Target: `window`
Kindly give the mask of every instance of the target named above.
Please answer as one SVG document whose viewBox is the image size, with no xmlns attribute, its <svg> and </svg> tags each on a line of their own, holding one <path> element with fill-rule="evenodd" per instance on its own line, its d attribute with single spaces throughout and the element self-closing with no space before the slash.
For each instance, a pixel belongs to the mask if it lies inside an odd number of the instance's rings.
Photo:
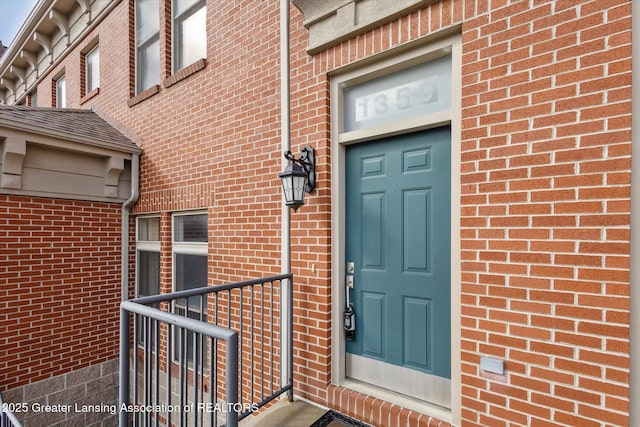
<svg viewBox="0 0 640 427">
<path fill-rule="evenodd" d="M 142 92 L 151 87 L 160 83 L 160 51 L 159 32 L 160 28 L 159 13 L 159 0 L 136 0 L 135 9 L 135 16 L 136 76 L 136 94 Z"/>
<path fill-rule="evenodd" d="M 172 244 L 173 264 L 174 290 L 178 291 L 203 287 L 207 287 L 208 241 L 207 213 L 191 213 L 189 214 L 176 214 L 173 218 L 173 240 Z M 206 321 L 206 296 L 196 296 L 177 302 L 174 307 L 175 313 L 198 320 Z M 183 339 L 183 345 L 187 350 L 187 360 L 193 361 L 194 349 L 193 334 L 187 334 L 186 338 L 182 337 L 176 337 L 176 343 Z M 175 351 L 174 358 L 179 358 L 179 350 L 181 346 L 177 345 Z"/>
<path fill-rule="evenodd" d="M 100 85 L 100 75 L 99 52 L 99 46 L 96 46 L 90 51 L 85 55 L 85 94 L 87 94 L 98 88 Z"/>
<path fill-rule="evenodd" d="M 173 73 L 203 58 L 206 58 L 206 13 L 205 0 L 173 0 Z"/>
<path fill-rule="evenodd" d="M 136 297 L 149 296 L 159 294 L 160 274 L 160 217 L 141 217 L 137 218 L 136 241 Z M 144 343 L 144 339 L 142 325 L 137 324 L 138 342 L 140 344 Z"/>
<path fill-rule="evenodd" d="M 196 214 L 180 214 L 174 215 L 173 254 L 174 258 L 174 285 L 176 291 L 203 287 L 207 285 L 207 254 L 208 250 L 207 221 L 207 215 L 202 213 Z"/>
<path fill-rule="evenodd" d="M 27 104 L 31 107 L 37 107 L 37 92 L 34 90 L 29 96 L 29 104 Z"/>
<path fill-rule="evenodd" d="M 347 87 L 344 91 L 344 106 L 345 110 L 344 131 L 348 132 L 358 130 L 370 129 L 380 125 L 397 122 L 451 109 L 451 94 L 452 56 L 448 55 L 389 74 Z"/>
<path fill-rule="evenodd" d="M 66 84 L 65 77 L 61 75 L 55 82 L 55 108 L 66 108 Z"/>
<path fill-rule="evenodd" d="M 148 296 L 159 294 L 160 256 L 160 217 L 144 217 L 137 219 L 137 237 L 136 242 L 137 264 L 137 297 Z"/>
</svg>

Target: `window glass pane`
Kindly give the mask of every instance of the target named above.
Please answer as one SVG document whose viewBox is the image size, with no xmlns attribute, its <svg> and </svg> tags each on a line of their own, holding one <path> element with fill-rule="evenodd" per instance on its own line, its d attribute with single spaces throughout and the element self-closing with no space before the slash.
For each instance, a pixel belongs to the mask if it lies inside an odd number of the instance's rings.
<svg viewBox="0 0 640 427">
<path fill-rule="evenodd" d="M 176 71 L 189 65 L 202 58 L 206 58 L 206 8 L 202 7 L 193 13 L 187 13 L 176 19 L 175 27 L 176 33 L 176 41 L 175 45 L 176 53 L 176 63 L 174 69 Z"/>
<path fill-rule="evenodd" d="M 159 41 L 156 37 L 149 45 L 146 45 L 139 49 L 137 55 L 137 93 L 141 92 L 155 85 L 160 83 L 160 77 L 159 73 L 160 67 L 160 56 Z"/>
<path fill-rule="evenodd" d="M 207 214 L 200 214 L 198 215 L 180 215 L 174 217 L 174 241 L 179 242 L 208 242 L 207 225 Z"/>
<path fill-rule="evenodd" d="M 138 243 L 137 256 L 137 266 L 136 270 L 137 280 L 137 297 L 156 295 L 160 293 L 160 217 L 147 217 L 145 218 L 138 218 L 136 231 Z M 138 322 L 139 317 L 136 315 L 136 325 L 138 336 L 138 343 L 142 345 L 146 339 L 143 335 L 144 329 L 142 324 Z M 153 336 L 150 342 L 153 346 L 155 343 L 155 336 Z M 152 305 L 158 309 L 159 304 Z M 143 245 L 142 242 L 152 242 Z"/>
<path fill-rule="evenodd" d="M 160 255 L 160 252 L 138 251 L 138 296 L 149 296 L 159 294 Z"/>
<path fill-rule="evenodd" d="M 174 215 L 173 220 L 174 229 L 173 258 L 174 290 L 178 291 L 201 288 L 207 286 L 208 271 L 207 236 L 208 219 L 207 214 L 195 214 L 193 215 Z M 178 314 L 201 320 L 206 321 L 206 297 L 195 296 L 184 298 L 176 302 L 175 309 Z M 191 336 L 183 341 L 187 344 L 186 353 L 187 359 L 192 362 L 199 363 L 199 360 L 194 360 L 193 346 L 194 342 Z M 174 358 L 179 356 L 179 346 L 175 346 Z"/>
<path fill-rule="evenodd" d="M 139 93 L 155 85 L 160 83 L 160 55 L 159 32 L 159 0 L 136 0 L 136 93 Z"/>
<path fill-rule="evenodd" d="M 344 93 L 345 117 L 344 131 L 351 131 L 363 129 L 444 110 L 451 108 L 451 55 L 425 63 L 417 65 L 404 70 L 377 78 L 351 87 L 345 88 Z"/>
<path fill-rule="evenodd" d="M 182 14 L 188 9 L 197 3 L 201 1 L 202 0 L 174 0 L 174 16 L 177 17 Z"/>
<path fill-rule="evenodd" d="M 97 47 L 90 52 L 86 55 L 86 92 L 88 93 L 94 90 L 99 87 L 100 81 L 99 52 L 99 48 Z"/>
<path fill-rule="evenodd" d="M 136 0 L 136 46 L 139 46 L 155 35 L 159 32 L 159 0 Z"/>
<path fill-rule="evenodd" d="M 149 218 L 138 218 L 138 240 L 143 241 L 160 241 L 160 217 L 151 217 Z"/>
<path fill-rule="evenodd" d="M 175 256 L 175 287 L 176 291 L 204 287 L 207 285 L 207 256 L 183 254 L 177 253 Z M 195 301 L 189 301 L 189 305 L 192 305 Z M 197 301 L 198 298 L 193 298 Z M 199 309 L 199 304 L 197 306 Z"/>
<path fill-rule="evenodd" d="M 56 82 L 56 108 L 66 108 L 66 85 L 64 77 L 60 77 Z"/>
</svg>

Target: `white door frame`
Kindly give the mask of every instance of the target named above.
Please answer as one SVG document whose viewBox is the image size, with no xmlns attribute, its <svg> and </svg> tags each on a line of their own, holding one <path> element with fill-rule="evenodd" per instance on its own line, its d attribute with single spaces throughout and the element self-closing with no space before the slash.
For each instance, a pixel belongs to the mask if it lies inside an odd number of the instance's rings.
<svg viewBox="0 0 640 427">
<path fill-rule="evenodd" d="M 392 50 L 385 54 L 344 67 L 331 73 L 331 134 L 332 238 L 332 383 L 371 395 L 438 418 L 454 424 L 460 424 L 461 392 L 460 349 L 460 194 L 461 122 L 461 72 L 462 50 L 461 35 L 455 35 L 433 41 L 433 37 L 422 39 Z M 451 335 L 451 410 L 445 409 L 346 378 L 346 347 L 343 327 L 345 264 L 345 146 L 352 144 L 436 127 L 451 125 Z M 343 132 L 343 89 L 350 86 L 446 55 L 452 54 L 452 90 L 451 109 L 362 130 Z"/>
</svg>

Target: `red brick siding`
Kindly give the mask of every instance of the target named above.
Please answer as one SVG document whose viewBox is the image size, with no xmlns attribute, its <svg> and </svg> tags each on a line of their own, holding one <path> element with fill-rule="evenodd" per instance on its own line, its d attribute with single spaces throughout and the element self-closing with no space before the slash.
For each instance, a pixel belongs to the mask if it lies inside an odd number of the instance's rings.
<svg viewBox="0 0 640 427">
<path fill-rule="evenodd" d="M 34 382 L 118 357 L 120 284 L 120 204 L 72 201 L 0 195 L 0 310 L 3 319 L 0 325 L 0 381 L 3 390 Z"/>
<path fill-rule="evenodd" d="M 328 72 L 451 27 L 462 34 L 461 236 L 462 416 L 464 425 L 512 425 L 609 423 L 624 425 L 628 417 L 629 213 L 631 70 L 630 2 L 613 0 L 516 2 L 443 0 L 310 57 L 306 52 L 307 34 L 301 13 L 292 6 L 291 56 L 292 144 L 294 153 L 309 142 L 317 151 L 319 185 L 304 207 L 292 216 L 292 261 L 295 277 L 295 385 L 298 395 L 342 409 L 343 392 L 329 391 L 331 361 L 330 108 Z M 141 194 L 135 213 L 162 213 L 162 290 L 171 290 L 170 212 L 203 208 L 209 215 L 209 280 L 214 284 L 276 273 L 280 271 L 280 139 L 278 2 L 230 1 L 208 2 L 208 56 L 205 68 L 131 107 L 126 106 L 132 94 L 132 32 L 111 30 L 132 23 L 131 1 L 121 2 L 86 40 L 100 36 L 102 71 L 100 93 L 91 100 L 143 139 Z M 78 107 L 80 50 L 75 48 L 53 72 L 66 66 L 69 107 Z M 506 360 L 507 375 L 498 378 L 479 371 L 479 355 L 492 355 Z M 166 19 L 162 25 L 161 81 L 170 77 Z M 41 84 L 39 96 L 45 106 L 50 86 Z M 406 412 L 410 421 L 420 417 Z"/>
<path fill-rule="evenodd" d="M 575 425 L 628 424 L 629 269 L 631 78 L 631 6 L 629 1 L 558 2 L 522 2 L 476 5 L 476 19 L 463 23 L 462 154 L 462 346 L 463 420 L 470 425 L 537 425 L 546 422 Z M 484 374 L 478 369 L 479 354 L 505 358 L 507 373 L 503 378 Z"/>
<path fill-rule="evenodd" d="M 340 412 L 354 418 L 375 426 L 401 426 L 424 427 L 450 427 L 450 424 L 429 415 L 420 413 L 393 403 L 345 388 L 332 385 L 328 389 L 328 401 L 331 402 L 331 407 Z"/>
<path fill-rule="evenodd" d="M 291 60 L 292 72 L 292 143 L 298 147 L 311 142 L 320 154 L 320 187 L 317 198 L 294 215 L 294 228 L 299 223 L 301 227 L 293 232 L 293 257 L 300 256 L 300 269 L 295 272 L 299 281 L 309 282 L 296 297 L 296 304 L 302 319 L 296 330 L 296 382 L 296 390 L 304 396 L 375 425 L 448 426 L 445 422 L 379 399 L 339 387 L 331 386 L 331 319 L 331 247 L 330 141 L 330 84 L 328 72 L 428 34 L 437 32 L 460 21 L 462 16 L 461 3 L 445 1 L 403 17 L 315 55 L 310 63 L 306 52 L 307 32 L 301 24 L 304 19 L 294 7 L 291 34 L 292 56 Z M 307 242 L 318 244 L 316 253 L 310 253 Z M 322 269 L 313 274 L 311 269 L 314 264 Z"/>
</svg>

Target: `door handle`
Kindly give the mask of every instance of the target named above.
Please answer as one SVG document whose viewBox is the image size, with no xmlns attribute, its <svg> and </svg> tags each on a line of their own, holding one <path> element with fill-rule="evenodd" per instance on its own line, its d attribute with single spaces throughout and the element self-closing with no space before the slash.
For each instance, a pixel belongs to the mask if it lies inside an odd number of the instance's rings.
<svg viewBox="0 0 640 427">
<path fill-rule="evenodd" d="M 348 273 L 345 277 L 345 285 L 346 307 L 344 314 L 344 320 L 345 338 L 348 340 L 355 340 L 355 320 L 356 322 L 354 307 L 350 300 L 350 292 L 354 287 L 353 263 L 348 263 L 347 271 Z"/>
<path fill-rule="evenodd" d="M 348 289 L 354 289 L 354 276 L 350 274 L 349 273 L 346 277 L 346 283 L 345 283 Z"/>
<path fill-rule="evenodd" d="M 348 309 L 351 305 L 350 297 L 350 293 L 351 289 L 354 289 L 354 279 L 353 275 L 351 275 L 347 274 L 345 280 L 345 288 L 346 302 L 346 306 Z"/>
</svg>

